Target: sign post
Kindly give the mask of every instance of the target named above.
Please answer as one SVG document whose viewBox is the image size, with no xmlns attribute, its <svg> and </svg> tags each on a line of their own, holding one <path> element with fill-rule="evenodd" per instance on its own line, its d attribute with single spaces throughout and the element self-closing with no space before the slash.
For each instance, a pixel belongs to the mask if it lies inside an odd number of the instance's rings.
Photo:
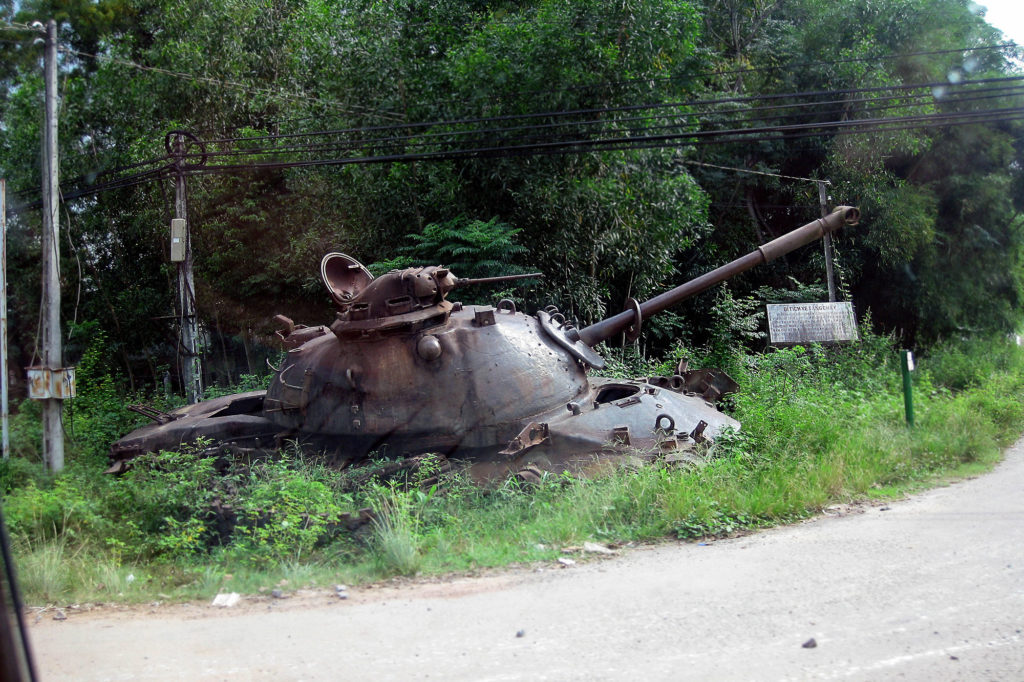
<svg viewBox="0 0 1024 682">
<path fill-rule="evenodd" d="M 837 300 L 833 261 L 833 251 L 832 246 L 831 233 L 826 233 L 823 237 L 823 244 L 829 302 L 834 302 Z M 818 181 L 817 183 L 821 213 L 822 217 L 827 217 L 828 213 L 828 199 L 826 186 L 829 181 Z"/>
<path fill-rule="evenodd" d="M 912 351 L 904 350 L 901 353 L 901 368 L 903 384 L 906 421 L 909 427 L 914 427 L 914 413 L 912 391 L 911 373 L 915 368 Z"/>
</svg>

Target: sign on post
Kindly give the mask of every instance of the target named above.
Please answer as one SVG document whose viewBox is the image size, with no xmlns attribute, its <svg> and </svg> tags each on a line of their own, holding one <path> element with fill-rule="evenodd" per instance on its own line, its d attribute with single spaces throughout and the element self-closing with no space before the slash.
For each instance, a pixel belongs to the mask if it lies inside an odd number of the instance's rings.
<svg viewBox="0 0 1024 682">
<path fill-rule="evenodd" d="M 911 374 L 915 368 L 912 351 L 904 350 L 900 353 L 901 359 L 901 371 L 903 383 L 905 407 L 905 416 L 907 424 L 912 427 L 914 426 L 914 415 Z"/>
<path fill-rule="evenodd" d="M 76 397 L 77 393 L 75 367 L 69 367 L 52 369 L 39 367 L 28 367 L 27 371 L 29 399 L 44 400 L 54 399 L 63 400 Z"/>
<path fill-rule="evenodd" d="M 858 337 L 855 316 L 851 302 L 813 303 L 767 304 L 767 310 L 770 338 L 772 345 L 786 345 L 856 341 Z"/>
</svg>

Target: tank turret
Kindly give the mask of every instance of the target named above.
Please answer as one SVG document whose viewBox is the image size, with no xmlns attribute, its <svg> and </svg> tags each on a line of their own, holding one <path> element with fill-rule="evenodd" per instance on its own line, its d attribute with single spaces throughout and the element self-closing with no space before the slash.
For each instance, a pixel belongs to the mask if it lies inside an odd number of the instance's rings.
<svg viewBox="0 0 1024 682">
<path fill-rule="evenodd" d="M 738 422 L 716 409 L 713 400 L 737 388 L 732 380 L 719 371 L 681 368 L 676 376 L 626 380 L 590 376 L 588 369 L 601 370 L 605 363 L 593 346 L 620 333 L 638 334 L 644 320 L 739 273 L 782 255 L 860 218 L 857 209 L 842 206 L 829 215 L 797 229 L 724 266 L 641 303 L 631 299 L 623 312 L 578 330 L 551 306 L 533 315 L 522 314 L 509 299 L 492 306 L 449 302 L 448 295 L 463 285 L 536 276 L 522 275 L 482 280 L 458 279 L 448 268 L 436 266 L 399 269 L 375 278 L 356 260 L 339 252 L 326 255 L 320 273 L 337 310 L 331 326 L 302 327 L 279 315 L 280 335 L 288 351 L 266 391 L 227 397 L 165 413 L 147 412 L 157 423 L 135 431 L 111 446 L 116 463 L 146 451 L 171 448 L 204 435 L 231 449 L 267 449 L 291 439 L 344 465 L 378 452 L 393 456 L 430 452 L 467 460 L 473 476 L 481 480 L 512 473 L 528 478 L 546 471 L 592 471 L 628 457 L 688 459 L 726 428 L 739 428 Z"/>
<path fill-rule="evenodd" d="M 342 439 L 345 448 L 366 451 L 387 445 L 393 449 L 448 451 L 505 444 L 522 429 L 522 420 L 571 401 L 587 389 L 587 373 L 539 328 L 536 318 L 518 312 L 510 300 L 493 306 L 464 306 L 445 298 L 453 289 L 482 280 L 460 280 L 441 266 L 394 270 L 375 279 L 364 277 L 356 285 L 341 286 L 334 273 L 348 274 L 361 266 L 344 254 L 328 254 L 321 267 L 329 292 L 346 291 L 333 297 L 337 305 L 336 321 L 318 335 L 289 350 L 265 394 L 264 414 L 281 428 L 328 447 L 331 441 Z"/>
</svg>

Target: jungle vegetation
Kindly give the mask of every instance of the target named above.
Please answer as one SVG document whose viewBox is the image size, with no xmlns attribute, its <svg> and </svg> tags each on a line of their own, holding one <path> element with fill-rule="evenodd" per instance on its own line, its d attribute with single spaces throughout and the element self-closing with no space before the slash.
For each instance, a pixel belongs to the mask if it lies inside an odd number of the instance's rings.
<svg viewBox="0 0 1024 682">
<path fill-rule="evenodd" d="M 1024 244 L 1024 129 L 1021 55 L 965 0 L 532 0 L 395 0 L 0 0 L 0 176 L 8 180 L 11 376 L 34 359 L 39 308 L 39 158 L 43 87 L 36 19 L 60 21 L 62 247 L 67 364 L 78 366 L 80 396 L 68 404 L 69 467 L 57 477 L 40 465 L 38 405 L 21 401 L 12 422 L 16 456 L 0 464 L 0 488 L 27 592 L 33 602 L 209 596 L 218 589 L 255 591 L 287 577 L 297 586 L 547 560 L 587 540 L 609 543 L 717 536 L 800 518 L 833 502 L 899 494 L 910 486 L 990 465 L 1024 426 L 1024 352 L 1007 338 L 1021 321 Z M 586 324 L 720 264 L 819 216 L 818 181 L 827 180 L 830 203 L 860 206 L 865 219 L 835 239 L 840 298 L 852 300 L 861 323 L 861 341 L 836 348 L 765 349 L 762 303 L 824 299 L 822 250 L 808 247 L 650 320 L 639 342 L 605 349 L 618 374 L 670 372 L 679 358 L 728 370 L 744 388 L 728 407 L 745 428 L 721 440 L 712 462 L 695 469 L 650 468 L 593 481 L 551 477 L 527 491 L 513 482 L 482 491 L 455 477 L 425 486 L 376 481 L 358 489 L 341 473 L 295 451 L 256 464 L 226 463 L 195 448 L 149 456 L 121 478 L 102 475 L 108 444 L 138 423 L 123 405 L 140 398 L 178 404 L 175 268 L 167 260 L 174 193 L 165 137 L 176 129 L 195 135 L 187 178 L 200 319 L 207 332 L 208 394 L 260 387 L 275 312 L 318 325 L 333 315 L 317 267 L 324 253 L 344 250 L 378 271 L 407 264 L 447 264 L 470 278 L 540 269 L 545 279 L 508 292 L 527 310 L 553 302 Z M 904 427 L 895 356 L 896 344 L 920 350 L 918 427 Z M 379 520 L 351 533 L 337 519 L 367 505 Z"/>
<path fill-rule="evenodd" d="M 0 172 L 9 187 L 12 366 L 25 367 L 32 357 L 38 313 L 39 209 L 42 49 L 31 21 L 59 20 L 61 186 L 67 198 L 62 210 L 64 313 L 69 329 L 69 365 L 83 352 L 89 323 L 109 331 L 108 367 L 130 387 L 160 386 L 166 370 L 177 383 L 174 268 L 167 262 L 174 182 L 168 174 L 133 185 L 139 174 L 167 164 L 127 166 L 165 157 L 165 134 L 187 129 L 205 143 L 207 171 L 187 177 L 200 317 L 212 340 L 207 351 L 212 380 L 238 380 L 239 367 L 218 368 L 229 348 L 268 338 L 273 314 L 287 310 L 296 321 L 318 325 L 332 316 L 329 299 L 318 280 L 318 259 L 336 249 L 369 263 L 474 263 L 472 277 L 527 268 L 544 271 L 543 284 L 515 292 L 530 306 L 554 303 L 585 324 L 619 310 L 628 295 L 641 300 L 819 216 L 817 180 L 829 180 L 830 203 L 860 206 L 865 221 L 837 238 L 839 288 L 878 328 L 914 345 L 1015 328 L 1021 308 L 1024 183 L 1020 54 L 965 0 L 643 0 L 425 1 L 131 0 L 0 1 Z M 729 285 L 735 300 L 820 298 L 824 257 L 810 248 Z M 714 293 L 651 321 L 641 347 L 652 357 L 679 343 L 705 345 Z"/>
</svg>

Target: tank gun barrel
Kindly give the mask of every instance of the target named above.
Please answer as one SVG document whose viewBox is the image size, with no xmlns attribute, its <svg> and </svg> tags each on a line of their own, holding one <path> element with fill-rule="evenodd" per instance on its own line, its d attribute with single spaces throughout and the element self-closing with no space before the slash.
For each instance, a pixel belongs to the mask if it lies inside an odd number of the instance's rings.
<svg viewBox="0 0 1024 682">
<path fill-rule="evenodd" d="M 727 279 L 759 265 L 766 263 L 837 230 L 844 225 L 855 225 L 861 216 L 857 208 L 840 206 L 827 216 L 809 223 L 763 245 L 748 254 L 646 301 L 630 309 L 579 330 L 579 340 L 591 347 L 622 332 L 635 324 L 636 311 L 644 319 L 716 285 Z"/>
<path fill-rule="evenodd" d="M 538 278 L 543 277 L 543 273 L 539 272 L 520 274 L 490 277 L 478 278 L 457 278 L 455 288 L 478 284 L 488 284 L 509 281 L 533 278 Z"/>
</svg>

